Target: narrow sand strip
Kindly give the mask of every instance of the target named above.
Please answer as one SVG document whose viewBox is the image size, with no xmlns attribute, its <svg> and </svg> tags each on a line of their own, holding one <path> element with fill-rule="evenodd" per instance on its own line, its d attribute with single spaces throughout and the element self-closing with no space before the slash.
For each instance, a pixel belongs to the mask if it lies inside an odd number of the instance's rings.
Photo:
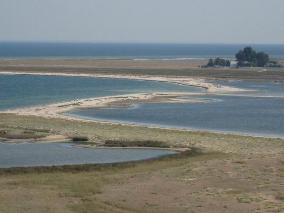
<svg viewBox="0 0 284 213">
<path fill-rule="evenodd" d="M 103 107 L 105 107 L 115 102 L 119 102 L 122 103 L 127 102 L 144 101 L 148 101 L 159 98 L 168 99 L 169 102 L 181 102 L 186 100 L 176 98 L 176 99 L 172 97 L 178 97 L 182 95 L 188 94 L 190 93 L 152 93 L 148 94 L 144 93 L 140 93 L 138 94 L 130 94 L 114 96 L 101 97 L 76 100 L 69 101 L 46 105 L 42 105 L 30 107 L 8 110 L 0 111 L 0 113 L 11 113 L 21 115 L 30 115 L 43 117 L 48 118 L 61 118 L 71 120 L 85 120 L 83 119 L 77 118 L 62 114 L 75 108 Z M 192 102 L 195 100 L 188 100 L 188 102 Z"/>
<path fill-rule="evenodd" d="M 168 102 L 184 102 L 186 101 L 180 97 L 183 95 L 197 95 L 201 93 L 147 93 L 149 94 L 141 93 L 138 94 L 127 94 L 123 95 L 94 98 L 75 100 L 64 102 L 46 105 L 29 107 L 10 110 L 6 110 L 1 112 L 0 113 L 11 113 L 21 115 L 28 115 L 39 116 L 49 118 L 61 118 L 71 120 L 78 120 L 85 121 L 81 118 L 76 118 L 62 114 L 75 108 L 103 107 L 115 102 L 120 102 L 120 103 L 133 101 L 148 101 L 161 98 L 163 99 L 167 99 Z M 206 89 L 210 93 L 231 93 L 243 91 L 242 89 L 215 84 L 206 82 L 202 79 L 195 79 L 184 77 L 159 77 L 147 76 L 117 75 L 109 75 L 87 74 L 77 74 L 55 73 L 45 73 L 23 72 L 0 72 L 0 74 L 5 75 L 30 75 L 53 76 L 64 76 L 68 77 L 72 76 L 81 77 L 112 78 L 117 79 L 127 79 L 149 81 L 155 81 L 179 84 L 180 85 L 200 87 Z M 188 100 L 185 102 L 201 102 L 197 99 L 195 100 Z"/>
<path fill-rule="evenodd" d="M 193 86 L 203 88 L 207 90 L 207 92 L 214 93 L 218 92 L 219 93 L 241 92 L 246 90 L 238 88 L 221 85 L 207 82 L 203 79 L 190 78 L 181 76 L 179 77 L 170 77 L 160 76 L 138 75 L 117 75 L 109 74 L 111 75 L 93 74 L 84 74 L 76 73 L 72 74 L 64 73 L 59 73 L 37 72 L 0 72 L 0 74 L 7 75 L 31 75 L 52 76 L 61 76 L 70 77 L 74 76 L 81 77 L 88 77 L 103 78 L 124 79 L 136 80 L 153 81 L 172 83 L 179 84 L 177 85 Z"/>
</svg>

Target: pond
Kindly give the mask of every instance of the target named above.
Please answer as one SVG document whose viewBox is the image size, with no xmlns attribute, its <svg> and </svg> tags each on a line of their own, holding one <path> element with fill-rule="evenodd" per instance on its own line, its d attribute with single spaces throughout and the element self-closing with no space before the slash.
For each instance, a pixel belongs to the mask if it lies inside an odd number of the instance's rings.
<svg viewBox="0 0 284 213">
<path fill-rule="evenodd" d="M 48 166 L 90 164 L 98 164 L 119 163 L 124 162 L 146 160 L 176 154 L 176 151 L 157 149 L 135 148 L 88 148 L 68 143 L 0 143 L 0 168 L 24 167 Z"/>
</svg>

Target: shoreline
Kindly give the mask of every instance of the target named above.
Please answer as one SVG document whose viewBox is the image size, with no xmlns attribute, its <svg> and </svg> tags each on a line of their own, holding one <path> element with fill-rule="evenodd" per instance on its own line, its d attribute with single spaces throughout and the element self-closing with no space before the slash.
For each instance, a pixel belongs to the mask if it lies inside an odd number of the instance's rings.
<svg viewBox="0 0 284 213">
<path fill-rule="evenodd" d="M 240 136 L 257 138 L 278 139 L 284 139 L 284 136 L 272 135 L 263 135 L 255 133 L 244 133 L 236 131 L 210 130 L 211 129 L 185 128 L 187 127 L 182 128 L 171 126 L 166 126 L 155 124 L 143 124 L 132 122 L 115 121 L 107 120 L 93 119 L 82 116 L 73 115 L 66 113 L 66 112 L 81 108 L 87 108 L 91 107 L 102 108 L 110 106 L 120 106 L 120 103 L 124 104 L 128 101 L 136 103 L 143 102 L 143 103 L 148 102 L 156 98 L 163 98 L 167 99 L 166 102 L 170 102 L 173 96 L 179 97 L 184 93 L 171 93 L 163 94 L 159 93 L 155 94 L 155 93 L 150 94 L 146 93 L 139 93 L 135 94 L 112 96 L 108 96 L 96 98 L 85 99 L 66 102 L 62 102 L 48 105 L 44 106 L 38 106 L 23 108 L 8 110 L 4 111 L 0 111 L 0 114 L 12 114 L 24 116 L 34 116 L 46 118 L 51 119 L 63 119 L 67 121 L 76 121 L 86 123 L 93 123 L 115 125 L 119 125 L 129 127 L 144 127 L 150 129 L 172 130 L 182 132 L 198 132 L 213 133 L 227 135 L 235 135 Z M 191 100 L 187 102 L 193 103 L 199 100 Z M 128 106 L 134 103 L 126 103 Z M 177 98 L 177 102 L 182 101 Z"/>
<path fill-rule="evenodd" d="M 178 97 L 183 95 L 202 94 L 200 93 L 190 93 L 186 92 L 184 93 L 180 92 L 174 93 L 164 93 L 154 92 L 152 93 L 144 93 L 128 94 L 112 96 L 107 96 L 74 100 L 68 101 L 58 102 L 50 104 L 44 105 L 38 105 L 27 107 L 13 109 L 9 109 L 0 111 L 0 113 L 12 113 L 22 115 L 32 115 L 45 117 L 50 118 L 59 118 L 70 119 L 74 120 L 74 118 L 67 116 L 62 115 L 63 112 L 69 111 L 75 108 L 102 107 L 104 107 L 114 102 L 137 101 L 148 101 L 152 99 L 161 97 L 170 99 L 170 97 L 175 96 L 176 100 L 174 101 L 182 101 Z M 232 92 L 236 92 L 247 91 L 242 89 L 226 86 L 222 86 L 218 84 L 209 83 L 202 79 L 198 79 L 178 77 L 173 78 L 160 76 L 161 77 L 156 77 L 144 75 L 145 76 L 123 75 L 112 75 L 90 74 L 77 74 L 55 73 L 47 73 L 21 72 L 0 72 L 0 75 L 26 75 L 49 76 L 81 77 L 107 78 L 120 79 L 140 80 L 147 81 L 155 81 L 159 82 L 172 83 L 180 85 L 198 87 L 206 89 L 206 92 L 213 93 Z"/>
<path fill-rule="evenodd" d="M 124 79 L 135 80 L 152 81 L 169 83 L 173 83 L 178 85 L 198 87 L 205 89 L 206 89 L 206 91 L 211 93 L 218 92 L 237 92 L 248 91 L 243 89 L 233 87 L 210 83 L 205 80 L 201 78 L 193 78 L 182 76 L 169 77 L 161 76 L 139 75 L 128 75 L 116 74 L 118 75 L 112 74 L 85 74 L 75 73 L 69 74 L 71 73 L 53 72 L 27 72 L 5 71 L 0 71 L 0 75 L 27 75 L 48 76 L 52 76 L 75 77 L 86 77 L 101 78 Z"/>
<path fill-rule="evenodd" d="M 283 136 L 279 135 L 268 134 L 248 133 L 240 132 L 236 131 L 216 130 L 197 128 L 187 127 L 180 127 L 167 125 L 151 124 L 135 122 L 120 121 L 114 120 L 93 119 L 85 116 L 75 115 L 70 115 L 72 119 L 73 118 L 78 118 L 78 121 L 92 122 L 105 124 L 116 125 L 128 126 L 137 127 L 143 127 L 151 129 L 171 130 L 183 132 L 189 132 L 208 133 L 212 133 L 226 135 L 233 135 L 247 137 L 257 138 L 278 139 L 284 139 L 284 134 Z"/>
<path fill-rule="evenodd" d="M 141 93 L 98 97 L 74 100 L 44 105 L 39 105 L 28 107 L 19 108 L 0 111 L 0 114 L 5 113 L 9 113 L 17 115 L 34 116 L 49 118 L 58 118 L 71 121 L 90 122 L 109 124 L 115 124 L 127 126 L 146 127 L 148 128 L 161 129 L 183 131 L 218 133 L 232 135 L 236 135 L 252 137 L 269 138 L 278 138 L 283 139 L 284 137 L 269 135 L 262 135 L 238 132 L 230 131 L 188 128 L 181 128 L 169 126 L 163 126 L 152 124 L 143 124 L 127 122 L 120 122 L 95 119 L 90 119 L 79 116 L 64 114 L 62 114 L 77 108 L 83 108 L 98 107 L 98 108 L 111 106 L 117 104 L 125 106 L 125 104 L 130 105 L 134 103 L 144 102 L 151 102 L 152 100 L 159 99 L 155 102 L 161 102 L 163 99 L 167 102 L 183 102 L 182 95 L 199 95 L 204 93 L 184 93 L 180 92 L 176 93 L 153 93 Z M 53 73 L 15 72 L 0 72 L 0 75 L 28 75 L 51 76 L 82 77 L 108 78 L 153 81 L 172 83 L 183 85 L 200 87 L 206 89 L 211 94 L 215 94 L 217 95 L 223 92 L 233 92 L 247 91 L 247 90 L 226 86 L 221 86 L 206 82 L 202 79 L 197 79 L 177 77 L 176 78 L 168 77 L 139 76 L 123 75 L 111 75 L 89 74 L 77 74 Z M 197 99 L 187 100 L 186 102 L 197 102 L 201 101 Z"/>
</svg>

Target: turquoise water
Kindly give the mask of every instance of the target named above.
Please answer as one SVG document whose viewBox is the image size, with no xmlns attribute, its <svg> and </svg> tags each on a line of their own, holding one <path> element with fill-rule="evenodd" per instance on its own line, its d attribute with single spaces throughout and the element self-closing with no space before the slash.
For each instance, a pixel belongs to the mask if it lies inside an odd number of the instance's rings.
<svg viewBox="0 0 284 213">
<path fill-rule="evenodd" d="M 199 92 L 204 91 L 203 89 L 194 87 L 177 85 L 175 84 L 150 81 L 145 81 L 121 79 L 116 79 L 81 77 L 46 76 L 26 75 L 0 75 L 0 110 L 24 107 L 29 106 L 46 104 L 77 99 L 127 94 L 133 93 L 154 92 Z"/>
<path fill-rule="evenodd" d="M 207 103 L 151 103 L 139 104 L 124 108 L 103 108 L 98 109 L 94 108 L 88 109 L 77 109 L 69 113 L 88 119 L 130 123 L 151 126 L 172 127 L 185 129 L 208 130 L 222 132 L 226 132 L 239 133 L 253 135 L 267 136 L 284 137 L 284 84 L 245 82 L 227 82 L 228 85 L 242 86 L 244 88 L 259 88 L 257 92 L 247 94 L 247 93 L 235 95 L 208 95 L 196 96 L 199 98 L 204 99 Z M 192 99 L 197 97 L 188 96 L 187 98 Z M 274 97 L 268 97 L 266 96 L 278 95 Z"/>
<path fill-rule="evenodd" d="M 97 164 L 116 163 L 130 161 L 137 161 L 161 157 L 163 156 L 177 154 L 173 151 L 153 149 L 113 149 L 101 148 L 103 149 L 86 148 L 66 143 L 46 143 L 42 144 L 38 143 L 11 144 L 5 143 L 0 143 L 0 168 L 21 167 L 51 166 L 60 165 Z"/>
</svg>

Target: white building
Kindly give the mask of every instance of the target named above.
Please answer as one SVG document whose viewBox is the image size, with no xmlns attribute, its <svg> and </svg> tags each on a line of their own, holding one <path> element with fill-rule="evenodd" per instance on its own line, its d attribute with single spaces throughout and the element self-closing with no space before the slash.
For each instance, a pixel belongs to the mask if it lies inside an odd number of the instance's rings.
<svg viewBox="0 0 284 213">
<path fill-rule="evenodd" d="M 238 67 L 238 61 L 234 60 L 231 60 L 230 62 L 230 66 L 231 68 L 235 68 Z"/>
</svg>

